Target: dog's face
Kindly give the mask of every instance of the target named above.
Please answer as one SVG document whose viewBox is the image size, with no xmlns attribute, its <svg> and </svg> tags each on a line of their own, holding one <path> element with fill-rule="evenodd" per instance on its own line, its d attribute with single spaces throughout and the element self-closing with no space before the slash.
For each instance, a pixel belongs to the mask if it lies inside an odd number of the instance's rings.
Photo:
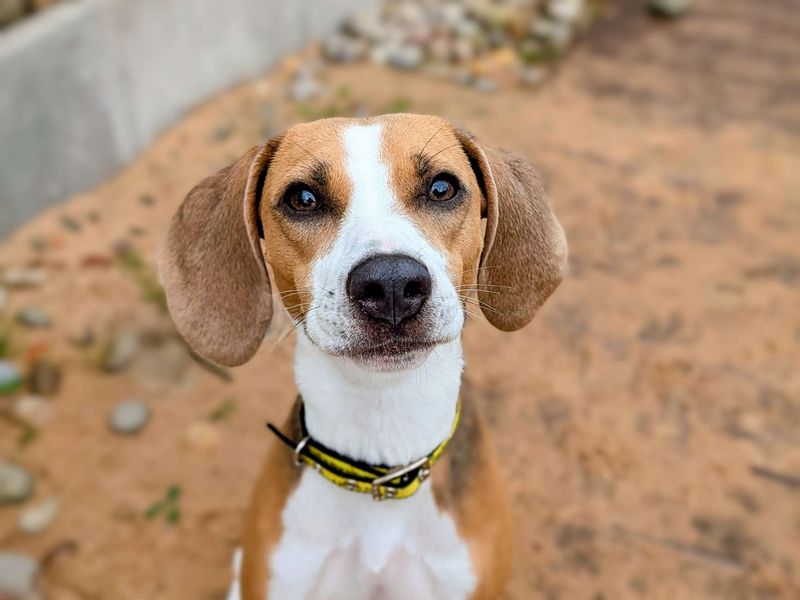
<svg viewBox="0 0 800 600">
<path fill-rule="evenodd" d="M 475 277 L 483 243 L 481 220 L 483 197 L 469 163 L 452 129 L 437 119 L 403 116 L 359 123 L 346 120 L 332 120 L 295 127 L 286 133 L 273 157 L 262 193 L 260 209 L 268 260 L 288 311 L 313 343 L 327 353 L 345 356 L 381 370 L 413 365 L 438 344 L 450 341 L 461 333 L 468 287 Z"/>
<path fill-rule="evenodd" d="M 290 315 L 312 343 L 328 354 L 347 357 L 373 370 L 394 370 L 415 366 L 437 345 L 459 336 L 467 313 L 480 306 L 491 322 L 505 331 L 523 326 L 560 281 L 566 261 L 566 246 L 561 228 L 549 208 L 535 172 L 517 158 L 482 148 L 469 136 L 437 118 L 414 115 L 393 115 L 364 120 L 330 119 L 294 127 L 193 189 L 174 219 L 162 258 L 161 271 L 171 312 L 181 332 L 200 354 L 223 364 L 239 364 L 250 358 L 260 343 L 273 309 L 265 263 L 271 266 L 275 285 Z"/>
</svg>

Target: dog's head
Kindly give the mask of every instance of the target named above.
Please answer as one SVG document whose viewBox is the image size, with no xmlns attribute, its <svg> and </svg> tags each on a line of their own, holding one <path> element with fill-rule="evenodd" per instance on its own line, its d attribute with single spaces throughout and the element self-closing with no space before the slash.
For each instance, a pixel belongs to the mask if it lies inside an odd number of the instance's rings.
<svg viewBox="0 0 800 600">
<path fill-rule="evenodd" d="M 273 311 L 267 263 L 287 311 L 313 344 L 328 354 L 348 357 L 374 370 L 394 370 L 416 365 L 436 346 L 458 337 L 471 306 L 480 306 L 490 323 L 503 330 L 516 330 L 529 322 L 563 277 L 567 253 L 564 232 L 549 207 L 536 172 L 516 156 L 480 145 L 475 139 L 438 118 L 415 115 L 392 115 L 368 119 L 328 119 L 296 126 L 262 146 L 251 149 L 235 163 L 200 183 L 189 193 L 172 222 L 161 259 L 161 274 L 172 316 L 181 334 L 200 355 L 223 365 L 239 365 L 251 358 L 261 343 Z"/>
</svg>

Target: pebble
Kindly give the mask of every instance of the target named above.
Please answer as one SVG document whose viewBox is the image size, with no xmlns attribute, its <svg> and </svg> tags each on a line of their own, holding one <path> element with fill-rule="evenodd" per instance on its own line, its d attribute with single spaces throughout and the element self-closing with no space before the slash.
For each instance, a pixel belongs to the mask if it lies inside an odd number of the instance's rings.
<svg viewBox="0 0 800 600">
<path fill-rule="evenodd" d="M 22 382 L 22 376 L 16 367 L 8 361 L 0 360 L 0 394 L 12 392 L 19 388 Z"/>
<path fill-rule="evenodd" d="M 149 407 L 145 402 L 138 400 L 129 400 L 118 404 L 112 411 L 109 416 L 109 426 L 114 432 L 125 435 L 135 434 L 139 431 L 146 425 L 150 418 L 151 412 Z"/>
<path fill-rule="evenodd" d="M 231 123 L 223 123 L 214 128 L 211 134 L 210 138 L 213 143 L 219 143 L 223 142 L 229 138 L 232 134 L 234 130 L 234 125 Z"/>
<path fill-rule="evenodd" d="M 28 471 L 21 467 L 4 461 L 0 461 L 0 505 L 21 502 L 27 499 L 32 495 L 34 487 L 34 482 L 33 478 Z"/>
<path fill-rule="evenodd" d="M 573 33 L 571 26 L 563 22 L 543 18 L 536 21 L 531 28 L 531 35 L 542 40 L 558 50 L 565 50 L 572 41 Z"/>
<path fill-rule="evenodd" d="M 35 306 L 25 306 L 17 314 L 17 321 L 28 327 L 35 328 L 45 328 L 51 325 L 50 317 L 41 309 Z"/>
<path fill-rule="evenodd" d="M 17 520 L 18 528 L 23 532 L 31 535 L 40 533 L 50 527 L 57 517 L 60 511 L 60 503 L 57 498 L 51 497 L 35 505 L 28 507 L 21 512 Z"/>
<path fill-rule="evenodd" d="M 73 218 L 67 215 L 63 215 L 60 219 L 60 222 L 63 227 L 69 231 L 76 233 L 80 232 L 82 228 L 81 224 Z"/>
<path fill-rule="evenodd" d="M 519 77 L 521 84 L 525 86 L 534 87 L 542 83 L 546 75 L 545 69 L 535 66 L 526 67 L 521 70 Z"/>
<path fill-rule="evenodd" d="M 19 267 L 5 269 L 3 273 L 2 282 L 5 286 L 12 288 L 32 288 L 39 287 L 47 282 L 47 275 L 43 270 L 39 269 Z"/>
<path fill-rule="evenodd" d="M 197 422 L 189 427 L 185 435 L 185 442 L 188 447 L 194 450 L 204 451 L 208 451 L 217 447 L 222 439 L 218 429 L 212 424 L 205 422 Z"/>
<path fill-rule="evenodd" d="M 423 51 L 419 46 L 407 44 L 393 45 L 387 48 L 386 63 L 395 68 L 406 70 L 413 70 L 420 66 L 424 57 Z"/>
<path fill-rule="evenodd" d="M 14 415 L 18 418 L 33 426 L 38 427 L 44 426 L 51 420 L 52 414 L 52 409 L 49 402 L 37 396 L 31 395 L 26 395 L 17 399 L 13 406 Z"/>
<path fill-rule="evenodd" d="M 691 4 L 690 0 L 651 0 L 649 4 L 649 9 L 650 13 L 658 17 L 671 18 L 676 18 L 684 15 L 689 9 Z"/>
<path fill-rule="evenodd" d="M 36 581 L 39 571 L 39 565 L 37 561 L 28 555 L 6 551 L 0 551 L 0 598 L 8 598 L 12 600 L 28 600 L 38 597 L 36 589 Z"/>
<path fill-rule="evenodd" d="M 92 346 L 95 340 L 94 332 L 92 328 L 87 326 L 70 338 L 70 341 L 79 348 L 88 348 Z"/>
<path fill-rule="evenodd" d="M 584 0 L 550 0 L 547 9 L 548 14 L 552 16 L 556 20 L 571 24 L 577 22 L 582 15 L 584 10 Z"/>
<path fill-rule="evenodd" d="M 321 86 L 314 76 L 310 69 L 301 67 L 298 71 L 294 79 L 290 85 L 288 91 L 290 99 L 296 102 L 307 102 L 318 96 L 321 90 Z"/>
<path fill-rule="evenodd" d="M 477 90 L 484 93 L 491 93 L 497 91 L 497 84 L 492 80 L 488 78 L 484 77 L 479 77 L 474 80 L 472 86 Z"/>
<path fill-rule="evenodd" d="M 118 332 L 109 344 L 105 351 L 102 364 L 105 371 L 112 372 L 116 372 L 124 369 L 131 364 L 136 357 L 140 349 L 140 341 L 139 336 L 135 331 L 126 330 Z"/>
<path fill-rule="evenodd" d="M 33 365 L 29 377 L 29 386 L 32 393 L 44 396 L 52 396 L 56 394 L 60 387 L 62 376 L 62 371 L 60 367 L 54 363 L 44 359 L 37 359 Z"/>
<path fill-rule="evenodd" d="M 365 58 L 367 51 L 367 44 L 362 40 L 338 33 L 334 33 L 326 38 L 323 42 L 322 46 L 323 54 L 330 60 L 342 63 L 353 63 Z"/>
</svg>

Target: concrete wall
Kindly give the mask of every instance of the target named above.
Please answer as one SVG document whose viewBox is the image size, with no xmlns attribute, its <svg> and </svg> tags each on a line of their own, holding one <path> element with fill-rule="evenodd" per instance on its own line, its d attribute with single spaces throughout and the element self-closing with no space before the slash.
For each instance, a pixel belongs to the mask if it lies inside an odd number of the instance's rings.
<svg viewBox="0 0 800 600">
<path fill-rule="evenodd" d="M 82 0 L 61 4 L 0 33 L 0 239 L 41 210 L 102 181 L 148 146 L 155 136 L 196 103 L 225 88 L 261 75 L 282 57 L 335 27 L 347 14 L 372 4 L 371 0 Z"/>
</svg>

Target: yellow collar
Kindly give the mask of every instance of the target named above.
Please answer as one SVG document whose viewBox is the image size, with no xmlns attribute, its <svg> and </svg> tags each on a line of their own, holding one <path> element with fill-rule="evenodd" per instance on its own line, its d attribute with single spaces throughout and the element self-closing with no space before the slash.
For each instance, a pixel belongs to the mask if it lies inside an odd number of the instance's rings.
<svg viewBox="0 0 800 600">
<path fill-rule="evenodd" d="M 362 493 L 370 493 L 375 501 L 407 498 L 413 495 L 430 474 L 431 467 L 437 462 L 455 433 L 460 418 L 461 406 L 459 399 L 450 433 L 447 438 L 429 454 L 407 465 L 396 467 L 373 465 L 344 456 L 316 441 L 309 435 L 305 426 L 303 405 L 300 406 L 300 419 L 302 438 L 298 443 L 286 436 L 269 422 L 268 427 L 282 441 L 294 450 L 296 465 L 306 464 L 332 483 L 347 490 Z"/>
</svg>

